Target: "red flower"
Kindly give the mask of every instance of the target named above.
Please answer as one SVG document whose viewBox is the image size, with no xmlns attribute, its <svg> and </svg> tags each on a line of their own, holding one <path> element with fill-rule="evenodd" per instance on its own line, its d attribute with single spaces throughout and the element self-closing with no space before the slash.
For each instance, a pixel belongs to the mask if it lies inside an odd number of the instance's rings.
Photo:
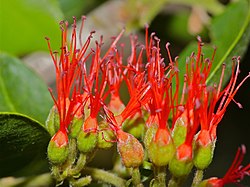
<svg viewBox="0 0 250 187">
<path fill-rule="evenodd" d="M 63 21 L 60 23 L 62 32 L 62 45 L 59 59 L 56 52 L 53 53 L 50 45 L 49 38 L 47 38 L 49 50 L 55 66 L 56 74 L 56 81 L 57 99 L 53 94 L 51 89 L 49 89 L 53 99 L 59 115 L 60 121 L 60 131 L 66 134 L 69 126 L 75 116 L 79 118 L 82 117 L 82 111 L 83 99 L 81 94 L 82 86 L 82 76 L 81 63 L 84 63 L 88 58 L 92 52 L 86 53 L 88 47 L 93 33 L 91 33 L 83 46 L 78 50 L 76 44 L 76 20 L 74 17 L 74 22 L 72 26 L 73 29 L 70 42 L 69 44 L 67 38 L 68 22 Z M 85 17 L 82 17 L 82 28 L 84 23 Z"/>
<path fill-rule="evenodd" d="M 235 157 L 233 162 L 231 166 L 228 170 L 224 177 L 220 179 L 215 177 L 208 179 L 207 185 L 211 186 L 212 187 L 222 187 L 226 184 L 228 184 L 233 183 L 237 185 L 242 181 L 245 176 L 250 176 L 250 164 L 243 166 L 241 165 L 244 158 L 244 156 L 246 153 L 246 149 L 244 145 L 242 145 L 238 150 Z"/>
</svg>

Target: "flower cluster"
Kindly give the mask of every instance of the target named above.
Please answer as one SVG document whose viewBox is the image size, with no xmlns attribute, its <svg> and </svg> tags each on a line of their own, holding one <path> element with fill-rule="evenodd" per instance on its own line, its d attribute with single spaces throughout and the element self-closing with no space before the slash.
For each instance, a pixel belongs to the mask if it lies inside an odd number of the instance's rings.
<svg viewBox="0 0 250 187">
<path fill-rule="evenodd" d="M 223 179 L 213 178 L 202 181 L 202 177 L 198 177 L 198 174 L 209 166 L 212 160 L 217 137 L 216 130 L 226 111 L 228 105 L 232 101 L 241 106 L 233 98 L 240 87 L 250 76 L 246 76 L 237 86 L 236 83 L 239 72 L 239 58 L 233 58 L 232 75 L 228 84 L 224 89 L 222 84 L 224 76 L 225 65 L 223 65 L 220 81 L 210 86 L 207 82 L 213 62 L 215 51 L 211 59 L 205 58 L 202 52 L 202 41 L 198 36 L 198 50 L 196 54 L 192 53 L 185 64 L 180 62 L 187 67 L 185 73 L 180 72 L 178 58 L 172 59 L 168 42 L 166 46 L 168 57 L 168 64 L 161 54 L 160 39 L 153 33 L 149 36 L 147 26 L 145 36 L 145 44 L 140 44 L 134 35 L 130 35 L 131 55 L 125 61 L 123 53 L 124 44 L 118 45 L 119 39 L 123 36 L 124 30 L 114 39 L 107 50 L 103 52 L 103 38 L 96 42 L 92 49 L 90 45 L 94 31 L 92 31 L 83 45 L 80 41 L 80 47 L 78 49 L 76 31 L 76 19 L 74 18 L 70 43 L 68 40 L 68 22 L 61 22 L 62 38 L 62 44 L 60 55 L 56 52 L 52 52 L 49 39 L 47 38 L 50 51 L 56 69 L 56 95 L 50 92 L 54 101 L 54 105 L 51 110 L 46 125 L 52 137 L 48 147 L 48 157 L 52 165 L 52 172 L 59 182 L 67 178 L 72 185 L 88 185 L 92 179 L 90 175 L 81 178 L 81 173 L 94 155 L 96 149 L 108 149 L 116 144 L 123 166 L 131 169 L 132 181 L 134 186 L 143 186 L 138 168 L 147 161 L 154 170 L 154 178 L 150 181 L 150 186 L 166 186 L 166 170 L 167 166 L 172 176 L 168 186 L 180 186 L 195 166 L 198 171 L 192 186 L 222 186 L 228 183 L 237 183 L 246 175 L 250 175 L 250 165 L 240 167 L 245 151 L 244 145 L 238 150 L 235 160 Z M 126 103 L 121 99 L 122 85 L 126 86 L 130 98 Z M 184 82 L 180 82 L 180 74 L 184 74 Z M 80 32 L 83 28 L 85 17 L 83 17 Z"/>
</svg>

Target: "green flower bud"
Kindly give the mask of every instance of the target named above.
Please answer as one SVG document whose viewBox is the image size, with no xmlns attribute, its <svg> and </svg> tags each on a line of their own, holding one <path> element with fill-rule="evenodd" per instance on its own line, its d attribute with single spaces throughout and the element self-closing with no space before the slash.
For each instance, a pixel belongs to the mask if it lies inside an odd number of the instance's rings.
<svg viewBox="0 0 250 187">
<path fill-rule="evenodd" d="M 74 118 L 70 126 L 69 131 L 70 131 L 69 133 L 70 137 L 75 138 L 76 138 L 81 130 L 81 128 L 84 122 L 84 118 L 83 117 L 77 118 L 79 117 L 74 117 Z"/>
<path fill-rule="evenodd" d="M 147 130 L 145 134 L 144 140 L 144 144 L 147 151 L 148 150 L 149 146 L 153 139 L 157 131 L 158 127 L 156 124 L 152 124 Z"/>
<path fill-rule="evenodd" d="M 202 130 L 199 134 L 197 139 L 195 143 L 194 159 L 193 160 L 194 164 L 197 169 L 202 170 L 206 169 L 210 164 L 212 162 L 215 145 L 215 142 L 217 141 L 213 141 L 211 140 L 209 132 L 206 130 Z"/>
<path fill-rule="evenodd" d="M 51 109 L 47 119 L 45 123 L 45 125 L 47 129 L 51 136 L 55 135 L 55 133 L 59 130 L 60 126 L 60 121 L 58 112 L 55 106 L 54 105 Z"/>
<path fill-rule="evenodd" d="M 84 153 L 88 153 L 92 151 L 93 151 L 96 146 L 97 142 L 97 132 L 86 132 L 82 130 L 81 130 L 78 135 L 77 138 L 77 146 L 80 152 Z"/>
<path fill-rule="evenodd" d="M 151 161 L 157 166 L 166 166 L 175 154 L 175 148 L 171 137 L 168 130 L 166 129 L 161 129 L 159 128 L 156 132 L 150 143 L 148 147 L 148 155 Z M 147 142 L 146 142 L 147 144 L 149 143 Z"/>
<path fill-rule="evenodd" d="M 81 130 L 80 131 L 77 137 L 77 146 L 80 152 L 85 153 L 89 153 L 89 152 L 93 151 L 96 146 L 97 142 L 97 138 L 98 134 L 96 131 L 97 131 L 98 124 L 97 119 L 90 116 L 84 121 L 84 123 Z"/>
<path fill-rule="evenodd" d="M 58 131 L 52 138 L 49 143 L 47 151 L 48 157 L 51 163 L 56 164 L 63 164 L 66 160 L 68 156 L 69 152 L 68 138 L 66 133 L 61 132 L 63 131 Z"/>
<path fill-rule="evenodd" d="M 113 131 L 112 130 L 108 128 L 108 125 L 106 121 L 102 121 L 102 123 L 101 121 L 98 127 L 98 131 L 99 129 L 97 144 L 98 148 L 105 149 L 111 148 L 112 147 L 114 143 L 111 141 L 113 140 L 117 139 L 116 138 Z"/>
<path fill-rule="evenodd" d="M 187 144 L 183 144 L 177 148 L 175 156 L 172 159 L 169 163 L 169 171 L 174 175 L 172 176 L 179 177 L 184 177 L 188 175 L 191 171 L 193 166 L 192 159 L 192 146 L 186 145 Z"/>
<path fill-rule="evenodd" d="M 182 144 L 183 144 L 186 138 L 187 130 L 187 126 L 186 126 L 182 117 L 179 117 L 176 121 L 174 125 L 174 128 L 172 132 L 172 136 L 175 146 L 178 147 Z"/>
<path fill-rule="evenodd" d="M 117 136 L 118 140 L 117 145 L 118 151 L 122 159 L 124 166 L 128 168 L 133 167 L 133 168 L 138 167 L 142 164 L 144 157 L 144 151 L 143 147 L 139 141 L 132 135 L 120 130 L 117 131 Z"/>
</svg>

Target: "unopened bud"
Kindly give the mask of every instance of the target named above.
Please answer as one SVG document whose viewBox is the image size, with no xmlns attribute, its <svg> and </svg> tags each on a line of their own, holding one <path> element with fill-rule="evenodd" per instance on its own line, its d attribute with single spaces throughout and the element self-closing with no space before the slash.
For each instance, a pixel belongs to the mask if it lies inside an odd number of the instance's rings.
<svg viewBox="0 0 250 187">
<path fill-rule="evenodd" d="M 152 124 L 147 130 L 145 134 L 144 140 L 144 144 L 147 151 L 149 148 L 149 146 L 153 139 L 157 131 L 158 127 L 156 124 Z"/>
<path fill-rule="evenodd" d="M 175 146 L 178 147 L 182 144 L 183 144 L 186 138 L 187 128 L 187 127 L 184 122 L 183 117 L 179 117 L 176 121 L 174 125 L 174 128 L 172 132 L 172 136 Z"/>
<path fill-rule="evenodd" d="M 124 166 L 128 168 L 133 167 L 133 168 L 138 167 L 142 164 L 144 156 L 144 151 L 143 147 L 139 141 L 132 135 L 125 132 L 121 130 L 118 130 L 117 133 L 118 142 L 117 145 L 118 151 L 122 159 Z"/>
<path fill-rule="evenodd" d="M 177 148 L 175 156 L 172 159 L 169 163 L 169 171 L 176 177 L 183 177 L 188 175 L 191 171 L 193 166 L 192 159 L 192 146 L 186 145 L 187 144 L 182 144 Z"/>
<path fill-rule="evenodd" d="M 48 157 L 51 163 L 56 164 L 63 164 L 66 160 L 68 156 L 69 152 L 68 139 L 67 134 L 62 132 L 63 131 L 58 131 L 52 138 L 49 143 L 47 151 L 48 155 Z"/>
<path fill-rule="evenodd" d="M 55 106 L 54 105 L 51 109 L 47 119 L 45 123 L 47 129 L 51 136 L 55 135 L 55 133 L 59 130 L 60 124 L 59 115 L 57 110 Z"/>
<path fill-rule="evenodd" d="M 205 169 L 209 166 L 212 161 L 215 146 L 215 142 L 217 141 L 213 141 L 211 140 L 209 132 L 205 130 L 202 130 L 199 134 L 195 143 L 195 147 L 194 156 L 193 162 L 196 168 L 200 170 L 204 170 Z"/>
<path fill-rule="evenodd" d="M 94 151 L 92 150 L 96 147 L 97 141 L 97 132 L 89 131 L 91 132 L 86 132 L 82 130 L 81 130 L 78 135 L 77 138 L 77 146 L 80 152 L 84 153 L 88 153 L 92 151 Z"/>
<path fill-rule="evenodd" d="M 77 118 L 79 117 L 74 117 L 74 118 L 71 124 L 69 129 L 69 133 L 70 137 L 75 138 L 76 138 L 81 130 L 81 128 L 84 122 L 84 118 L 83 117 Z"/>
<path fill-rule="evenodd" d="M 197 186 L 200 187 L 220 187 L 224 186 L 223 181 L 223 180 L 216 177 L 212 177 L 212 178 L 204 180 Z"/>
<path fill-rule="evenodd" d="M 168 130 L 169 129 L 161 129 L 159 128 L 156 132 L 151 141 L 148 147 L 148 155 L 151 161 L 157 166 L 166 166 L 175 154 L 175 148 L 172 139 Z"/>
<path fill-rule="evenodd" d="M 84 153 L 88 153 L 92 151 L 96 146 L 97 142 L 97 138 L 98 134 L 96 131 L 97 131 L 97 120 L 96 118 L 88 117 L 85 121 L 77 137 L 77 146 L 80 152 Z"/>
</svg>

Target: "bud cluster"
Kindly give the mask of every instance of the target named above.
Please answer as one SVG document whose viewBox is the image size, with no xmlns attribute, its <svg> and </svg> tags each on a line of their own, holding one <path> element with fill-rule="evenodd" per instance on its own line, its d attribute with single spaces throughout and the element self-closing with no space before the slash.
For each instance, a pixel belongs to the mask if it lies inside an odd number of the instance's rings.
<svg viewBox="0 0 250 187">
<path fill-rule="evenodd" d="M 191 54 L 186 63 L 185 77 L 181 77 L 179 68 L 178 57 L 173 60 L 170 53 L 169 43 L 165 46 L 168 54 L 168 64 L 162 56 L 160 48 L 160 40 L 153 32 L 149 37 L 146 26 L 145 44 L 140 44 L 134 35 L 130 35 L 131 54 L 125 61 L 123 55 L 124 44 L 118 46 L 118 41 L 122 37 L 124 30 L 114 39 L 105 53 L 102 48 L 103 38 L 95 42 L 95 47 L 89 49 L 94 30 L 83 45 L 80 41 L 80 49 L 78 49 L 76 33 L 76 19 L 74 18 L 73 28 L 70 44 L 67 39 L 68 22 L 61 22 L 62 36 L 62 44 L 60 56 L 51 50 L 49 39 L 47 38 L 50 51 L 56 69 L 56 97 L 50 90 L 54 103 L 47 120 L 46 125 L 52 137 L 48 146 L 48 157 L 52 165 L 52 172 L 56 179 L 61 182 L 67 179 L 72 186 L 81 186 L 88 185 L 91 181 L 93 176 L 82 176 L 84 171 L 88 171 L 87 164 L 93 157 L 97 149 L 109 149 L 116 144 L 122 166 L 126 168 L 125 173 L 132 176 L 132 185 L 137 186 L 143 186 L 138 168 L 148 161 L 154 172 L 154 176 L 150 183 L 151 186 L 166 186 L 166 173 L 167 167 L 172 176 L 168 186 L 180 186 L 194 167 L 199 171 L 206 169 L 212 161 L 217 136 L 216 129 L 224 114 L 228 105 L 232 100 L 237 91 L 250 74 L 236 87 L 236 82 L 239 72 L 239 58 L 234 58 L 231 78 L 228 85 L 222 89 L 225 68 L 223 64 L 220 82 L 210 87 L 207 82 L 213 61 L 214 53 L 211 59 L 205 58 L 202 52 L 202 41 L 198 36 L 198 52 Z M 121 100 L 121 84 L 126 85 L 129 95 L 129 99 L 127 103 Z M 214 180 L 203 180 L 199 177 L 194 186 L 209 186 Z M 243 171 L 239 169 L 240 176 L 249 174 L 249 164 Z M 226 178 L 227 183 L 239 181 L 229 181 L 230 171 Z M 81 30 L 82 30 L 85 18 L 83 16 Z M 238 169 L 242 160 L 234 168 Z M 243 156 L 246 151 L 242 151 Z"/>
</svg>

